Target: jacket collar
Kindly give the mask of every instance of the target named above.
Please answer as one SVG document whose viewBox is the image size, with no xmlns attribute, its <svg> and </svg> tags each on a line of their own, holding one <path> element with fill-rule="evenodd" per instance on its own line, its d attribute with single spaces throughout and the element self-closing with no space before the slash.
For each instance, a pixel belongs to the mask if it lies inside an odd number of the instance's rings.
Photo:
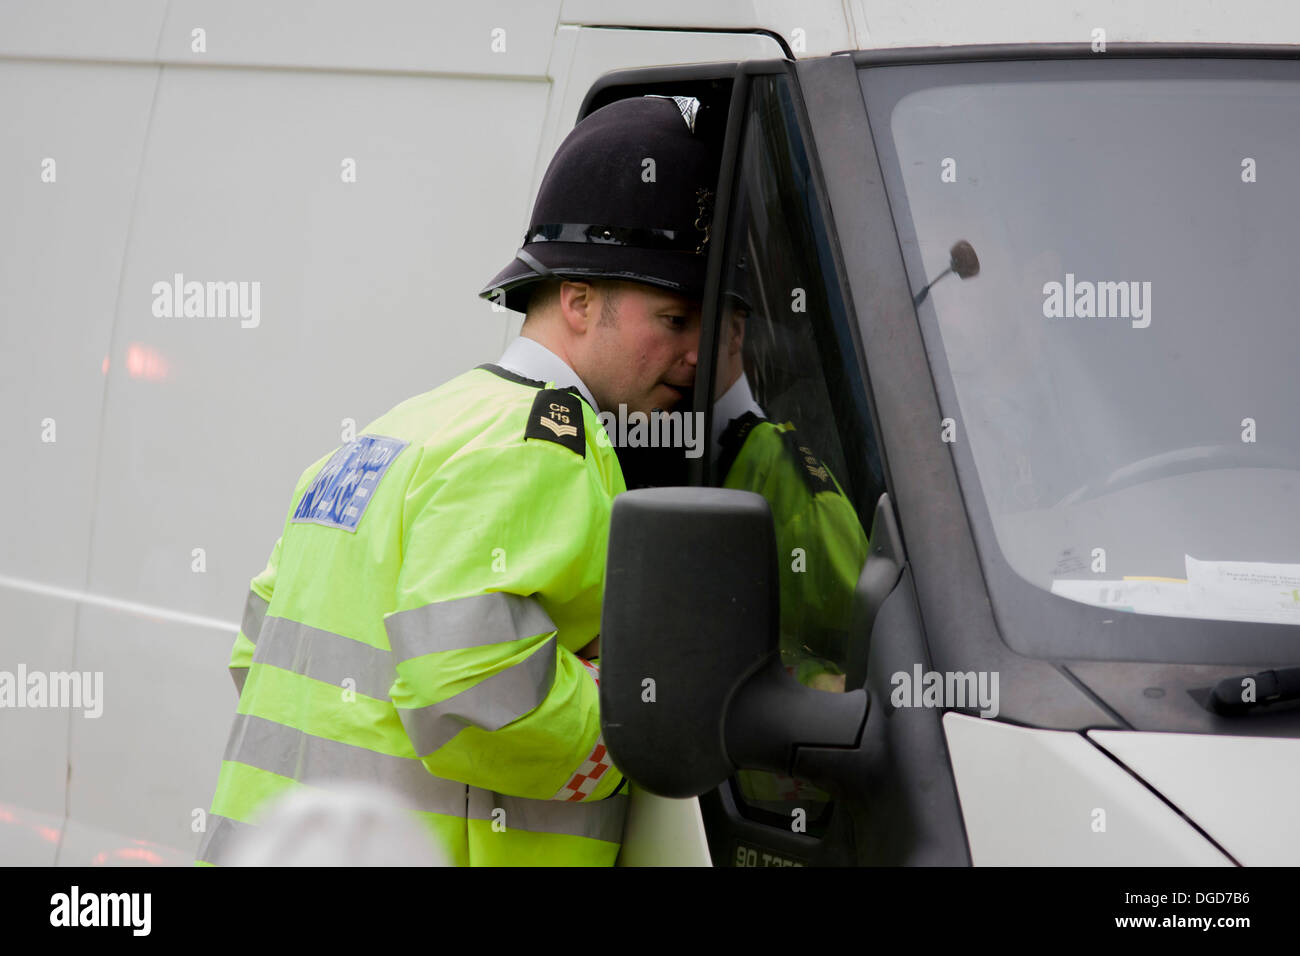
<svg viewBox="0 0 1300 956">
<path fill-rule="evenodd" d="M 746 375 L 742 372 L 739 378 L 715 404 L 713 412 L 712 429 L 712 452 L 714 463 L 718 462 L 723 451 L 722 436 L 728 425 L 748 412 L 760 418 L 765 418 L 765 413 L 755 400 Z"/>
<path fill-rule="evenodd" d="M 496 364 L 518 375 L 548 383 L 553 382 L 560 388 L 576 387 L 593 410 L 599 413 L 599 409 L 593 395 L 575 372 L 557 355 L 536 341 L 521 335 L 510 344 Z"/>
</svg>

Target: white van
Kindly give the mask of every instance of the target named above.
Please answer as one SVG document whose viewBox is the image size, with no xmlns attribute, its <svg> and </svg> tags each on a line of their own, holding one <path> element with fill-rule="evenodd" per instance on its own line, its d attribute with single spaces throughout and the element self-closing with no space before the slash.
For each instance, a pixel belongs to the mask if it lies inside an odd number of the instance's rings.
<svg viewBox="0 0 1300 956">
<path fill-rule="evenodd" d="M 250 578 L 262 568 L 301 469 L 392 405 L 499 355 L 520 320 L 474 297 L 516 248 L 549 156 L 576 119 L 614 98 L 649 93 L 696 96 L 710 113 L 723 155 L 704 340 L 717 346 L 719 301 L 749 275 L 746 370 L 769 417 L 796 424 L 813 463 L 835 476 L 872 544 L 842 624 L 803 657 L 777 634 L 773 551 L 729 552 L 717 529 L 764 536 L 745 498 L 708 491 L 723 478 L 705 455 L 679 489 L 630 495 L 616 522 L 610 570 L 628 566 L 628 534 L 705 510 L 714 567 L 670 560 L 661 580 L 619 581 L 617 613 L 605 629 L 604 722 L 614 758 L 641 786 L 622 857 L 626 864 L 1042 863 L 1269 864 L 1300 862 L 1300 713 L 1290 706 L 1300 654 L 1300 433 L 1290 236 L 1300 216 L 1295 48 L 1265 45 L 1300 42 L 1300 14 L 1261 4 L 1255 16 L 1214 4 L 1001 5 L 999 13 L 916 2 L 637 4 L 620 2 L 231 4 L 214 0 L 154 0 L 127 6 L 68 0 L 0 6 L 0 333 L 6 365 L 0 396 L 10 450 L 0 489 L 9 505 L 0 579 L 0 863 L 41 865 L 188 864 L 198 846 L 236 698 L 226 665 Z M 674 588 L 672 640 L 637 635 L 637 608 L 661 608 Z M 814 692 L 778 672 L 816 657 L 830 685 Z M 635 546 L 680 554 L 680 544 L 643 531 Z M 641 708 L 648 667 L 666 707 Z"/>
</svg>

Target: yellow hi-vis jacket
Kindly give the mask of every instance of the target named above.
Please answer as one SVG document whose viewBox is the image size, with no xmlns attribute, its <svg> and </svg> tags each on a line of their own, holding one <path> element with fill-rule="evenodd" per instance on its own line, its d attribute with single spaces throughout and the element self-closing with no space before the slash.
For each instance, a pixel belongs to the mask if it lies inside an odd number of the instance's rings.
<svg viewBox="0 0 1300 956">
<path fill-rule="evenodd" d="M 250 826 L 264 802 L 298 785 L 357 779 L 386 786 L 424 821 L 437 844 L 459 865 L 612 865 L 619 851 L 627 800 L 623 780 L 602 746 L 598 705 L 598 668 L 574 653 L 598 635 L 612 499 L 625 488 L 619 464 L 594 412 L 575 392 L 550 388 L 495 366 L 482 366 L 394 408 L 303 473 L 267 568 L 255 578 L 229 664 L 241 693 L 197 863 L 220 863 L 223 846 Z"/>
<path fill-rule="evenodd" d="M 722 437 L 723 452 L 719 464 L 725 488 L 747 490 L 761 494 L 770 502 L 778 554 L 782 648 L 788 663 L 818 656 L 826 665 L 820 672 L 839 671 L 832 662 L 845 660 L 844 641 L 849 628 L 855 589 L 869 551 L 869 541 L 853 505 L 827 466 L 797 436 L 792 423 L 776 424 L 748 412 L 730 423 Z M 797 676 L 806 683 L 817 672 L 801 665 Z"/>
<path fill-rule="evenodd" d="M 725 487 L 758 492 L 768 500 L 773 516 L 780 577 L 781 652 L 788 671 L 801 683 L 813 687 L 818 679 L 841 674 L 855 588 L 869 551 L 869 543 L 852 503 L 828 468 L 797 436 L 792 422 L 772 423 L 749 412 L 730 423 L 723 435 L 720 463 Z M 788 816 L 791 808 L 800 805 L 816 819 L 832 796 L 808 782 L 769 772 L 742 770 L 735 775 L 744 799 L 753 806 Z"/>
</svg>

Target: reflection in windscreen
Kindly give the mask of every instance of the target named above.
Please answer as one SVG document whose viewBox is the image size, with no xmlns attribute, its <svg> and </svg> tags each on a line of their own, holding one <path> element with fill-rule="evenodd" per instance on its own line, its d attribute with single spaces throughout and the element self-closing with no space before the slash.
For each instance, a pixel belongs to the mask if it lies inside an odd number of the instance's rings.
<svg viewBox="0 0 1300 956">
<path fill-rule="evenodd" d="M 1300 190 L 1300 85 L 1276 80 L 1045 81 L 934 87 L 903 97 L 893 113 L 891 126 L 917 241 L 908 258 L 914 291 L 947 268 L 949 246 L 969 239 L 980 257 L 979 276 L 939 280 L 920 311 L 930 348 L 936 324 L 958 404 L 948 438 L 968 444 L 999 546 L 1011 566 L 1029 582 L 1075 600 L 1144 613 L 1300 623 Z M 971 494 L 970 459 L 958 450 L 963 482 Z"/>
</svg>

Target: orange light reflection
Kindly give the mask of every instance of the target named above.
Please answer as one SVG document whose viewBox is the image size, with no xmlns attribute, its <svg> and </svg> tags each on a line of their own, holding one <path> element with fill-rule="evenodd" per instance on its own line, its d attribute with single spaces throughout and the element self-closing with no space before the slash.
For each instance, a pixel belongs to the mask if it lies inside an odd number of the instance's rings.
<svg viewBox="0 0 1300 956">
<path fill-rule="evenodd" d="M 168 377 L 169 365 L 165 358 L 153 347 L 140 343 L 132 343 L 127 350 L 126 363 L 128 375 L 133 378 L 149 381 L 165 381 Z"/>
</svg>

